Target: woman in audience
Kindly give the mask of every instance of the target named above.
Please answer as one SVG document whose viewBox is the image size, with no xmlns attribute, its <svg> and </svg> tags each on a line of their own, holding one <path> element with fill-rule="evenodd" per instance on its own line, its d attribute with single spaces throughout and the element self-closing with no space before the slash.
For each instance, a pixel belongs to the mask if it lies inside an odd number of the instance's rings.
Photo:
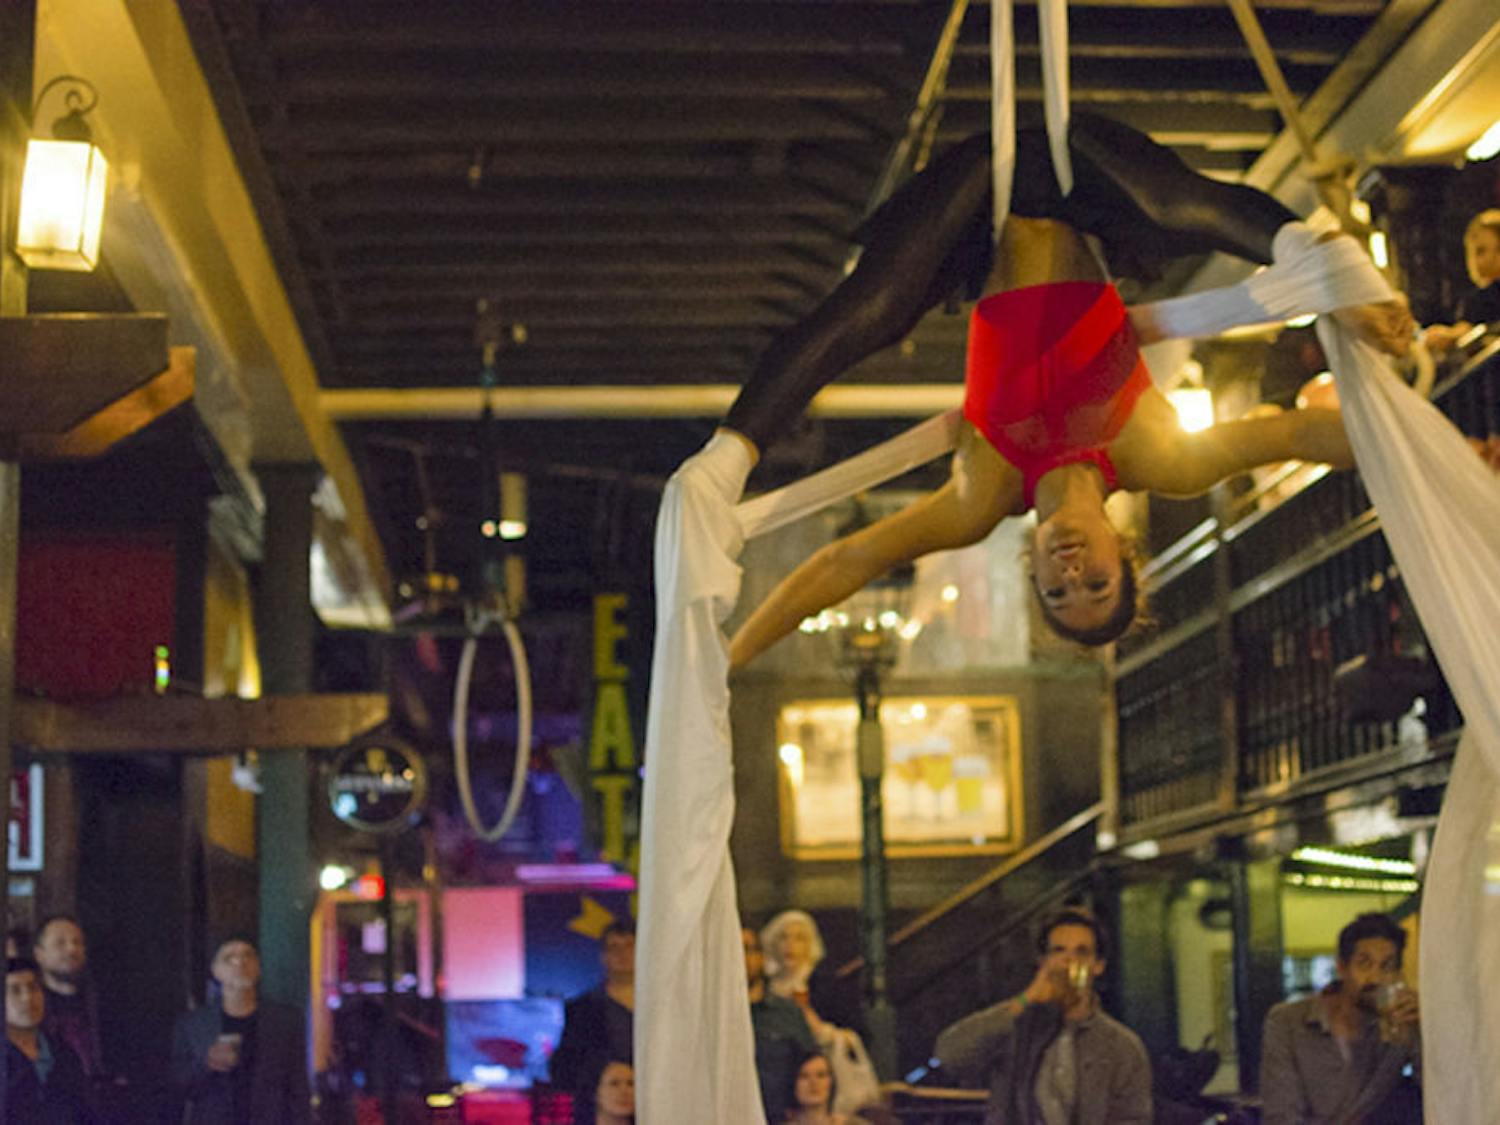
<svg viewBox="0 0 1500 1125">
<path fill-rule="evenodd" d="M 846 1022 L 849 1014 L 839 1008 L 830 993 L 832 986 L 831 973 L 820 969 L 826 950 L 816 922 L 803 910 L 786 910 L 774 917 L 761 931 L 761 942 L 765 953 L 768 985 L 774 994 L 794 1002 L 801 1008 L 817 1042 L 827 1047 L 834 1027 Z"/>
<path fill-rule="evenodd" d="M 836 1092 L 836 1084 L 829 1058 L 819 1051 L 806 1055 L 797 1067 L 789 1100 L 790 1106 L 784 1121 L 798 1125 L 863 1125 L 865 1118 L 836 1113 L 833 1109 Z"/>
<path fill-rule="evenodd" d="M 576 1115 L 579 1119 L 598 1125 L 633 1125 L 635 1119 L 633 1070 L 630 1064 L 619 1060 L 612 1060 L 604 1066 L 594 1086 L 594 1102 L 591 1113 Z"/>
</svg>

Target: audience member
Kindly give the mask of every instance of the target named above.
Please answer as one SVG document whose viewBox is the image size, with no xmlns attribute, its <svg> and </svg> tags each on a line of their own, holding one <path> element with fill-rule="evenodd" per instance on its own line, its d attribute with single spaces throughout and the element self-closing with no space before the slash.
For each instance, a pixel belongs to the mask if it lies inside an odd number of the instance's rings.
<svg viewBox="0 0 1500 1125">
<path fill-rule="evenodd" d="M 635 1119 L 633 1068 L 630 1063 L 616 1059 L 607 1062 L 591 1085 L 590 1114 L 580 1119 L 596 1125 L 632 1125 Z"/>
<path fill-rule="evenodd" d="M 549 1062 L 549 1074 L 554 1085 L 585 1095 L 592 1090 L 594 1081 L 611 1059 L 629 1063 L 633 1060 L 633 1023 L 635 960 L 635 930 L 629 922 L 612 922 L 601 935 L 600 952 L 605 978 L 601 985 L 567 1002 L 562 1036 Z"/>
<path fill-rule="evenodd" d="M 1152 1121 L 1151 1071 L 1148 1056 L 1138 1036 L 1101 1010 L 1093 985 L 1105 966 L 1107 943 L 1103 928 L 1088 910 L 1069 907 L 1048 920 L 1038 935 L 1039 965 L 1034 979 L 1020 995 L 957 1022 L 939 1036 L 934 1053 L 943 1067 L 971 1078 L 987 1078 L 991 1091 L 984 1120 L 991 1125 L 1007 1122 L 1042 1122 L 1048 1125 L 1127 1125 Z"/>
<path fill-rule="evenodd" d="M 755 1057 L 763 1105 L 769 1122 L 779 1123 L 783 1121 L 790 1102 L 790 1093 L 795 1080 L 798 1059 L 817 1051 L 817 1046 L 802 1010 L 793 1002 L 776 995 L 768 989 L 765 974 L 765 959 L 758 935 L 751 928 L 742 928 L 742 936 L 749 1002 L 755 1042 Z"/>
<path fill-rule="evenodd" d="M 95 998 L 87 983 L 87 947 L 84 933 L 78 920 L 70 915 L 58 913 L 46 917 L 37 929 L 33 946 L 34 959 L 40 965 L 45 992 L 46 1022 L 44 1029 L 53 1040 L 66 1042 L 79 1057 L 88 1076 L 95 1079 L 104 1073 Z"/>
<path fill-rule="evenodd" d="M 1458 304 L 1456 322 L 1452 325 L 1433 325 L 1424 330 L 1423 340 L 1434 353 L 1440 354 L 1450 349 L 1458 338 L 1470 331 L 1474 324 L 1500 322 L 1500 209 L 1488 209 L 1475 216 L 1467 226 L 1464 237 L 1466 269 L 1475 288 L 1463 297 Z"/>
<path fill-rule="evenodd" d="M 303 1123 L 311 1121 L 304 1016 L 297 1009 L 259 999 L 260 963 L 255 946 L 247 938 L 231 937 L 217 947 L 210 968 L 219 993 L 217 1000 L 179 1016 L 173 1035 L 172 1074 L 186 1105 L 182 1120 L 193 1125 L 248 1125 L 262 1122 Z"/>
<path fill-rule="evenodd" d="M 89 1093 L 89 1084 L 80 1059 L 66 1042 L 50 1035 L 44 1029 L 46 995 L 39 966 L 28 958 L 7 959 L 5 995 L 7 1038 L 5 1122 L 59 1125 L 96 1121 Z"/>
<path fill-rule="evenodd" d="M 1405 986 L 1400 977 L 1406 933 L 1385 914 L 1361 914 L 1338 934 L 1337 979 L 1316 995 L 1275 1005 L 1267 1015 L 1263 1030 L 1260 1087 L 1265 1125 L 1318 1125 L 1322 1123 L 1421 1120 L 1414 1085 L 1403 1082 L 1403 1071 L 1420 1059 L 1419 1003 L 1415 991 Z"/>
<path fill-rule="evenodd" d="M 828 1057 L 819 1051 L 804 1055 L 793 1073 L 792 1086 L 786 1093 L 787 1108 L 785 1121 L 797 1125 L 865 1125 L 865 1118 L 835 1112 L 833 1108 L 837 1093 L 837 1085 L 833 1067 Z"/>
<path fill-rule="evenodd" d="M 839 1008 L 833 993 L 832 973 L 824 968 L 826 949 L 817 924 L 809 914 L 800 910 L 787 910 L 775 916 L 761 931 L 761 944 L 765 952 L 768 986 L 773 993 L 798 1004 L 820 1044 L 827 1045 L 833 1028 L 852 1026 L 854 1014 Z"/>
</svg>

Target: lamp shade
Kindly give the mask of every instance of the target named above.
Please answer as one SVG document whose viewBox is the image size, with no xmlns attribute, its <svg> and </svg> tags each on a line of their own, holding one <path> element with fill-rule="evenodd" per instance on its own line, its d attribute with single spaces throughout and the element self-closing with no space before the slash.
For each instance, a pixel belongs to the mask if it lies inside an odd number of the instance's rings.
<svg viewBox="0 0 1500 1125">
<path fill-rule="evenodd" d="M 17 253 L 31 269 L 90 271 L 98 265 L 107 182 L 107 162 L 97 146 L 85 141 L 32 139 L 28 143 L 17 234 Z"/>
</svg>

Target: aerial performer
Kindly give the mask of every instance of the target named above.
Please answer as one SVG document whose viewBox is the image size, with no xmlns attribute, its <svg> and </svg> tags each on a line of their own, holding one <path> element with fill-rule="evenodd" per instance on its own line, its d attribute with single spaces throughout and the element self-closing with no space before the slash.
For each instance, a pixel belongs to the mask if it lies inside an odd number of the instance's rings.
<svg viewBox="0 0 1500 1125">
<path fill-rule="evenodd" d="M 1044 133 L 1020 132 L 1010 215 L 994 240 L 990 230 L 991 149 L 983 135 L 953 147 L 909 183 L 868 222 L 859 265 L 812 315 L 777 338 L 730 409 L 723 429 L 748 443 L 753 457 L 786 431 L 818 390 L 852 364 L 906 336 L 927 311 L 966 287 L 980 296 L 970 320 L 962 425 L 948 483 L 921 501 L 825 548 L 792 573 L 747 620 L 732 640 L 731 663 L 741 666 L 823 608 L 836 604 L 887 570 L 925 554 L 979 542 L 1003 519 L 1036 509 L 1038 524 L 1028 563 L 1043 618 L 1057 633 L 1090 646 L 1106 643 L 1126 632 L 1136 613 L 1137 589 L 1129 550 L 1105 515 L 1104 501 L 1115 488 L 1189 496 L 1257 465 L 1295 459 L 1353 467 L 1337 410 L 1311 409 L 1224 423 L 1194 434 L 1182 432 L 1174 409 L 1153 385 L 1138 348 L 1163 337 L 1149 306 L 1128 311 L 1108 278 L 1106 263 L 1123 274 L 1163 259 L 1220 250 L 1260 264 L 1272 263 L 1277 233 L 1298 218 L 1267 194 L 1194 174 L 1175 154 L 1121 123 L 1077 113 L 1068 136 L 1074 184 L 1065 197 L 1057 184 Z M 1404 355 L 1414 327 L 1404 302 L 1395 299 L 1342 309 L 1338 315 L 1385 352 Z M 1103 244 L 1103 262 L 1088 243 L 1090 235 Z"/>
</svg>

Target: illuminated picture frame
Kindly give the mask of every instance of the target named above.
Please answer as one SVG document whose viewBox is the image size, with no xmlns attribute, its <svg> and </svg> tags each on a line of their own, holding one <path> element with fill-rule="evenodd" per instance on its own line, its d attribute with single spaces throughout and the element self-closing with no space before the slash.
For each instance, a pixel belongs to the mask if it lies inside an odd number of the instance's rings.
<svg viewBox="0 0 1500 1125">
<path fill-rule="evenodd" d="M 880 705 L 886 743 L 886 764 L 882 790 L 887 855 L 895 857 L 1003 854 L 1019 848 L 1023 832 L 1020 757 L 1020 709 L 1014 696 L 888 696 Z M 823 698 L 788 701 L 777 715 L 778 781 L 782 850 L 795 859 L 849 859 L 859 856 L 860 805 L 855 746 L 857 715 L 853 700 Z"/>
</svg>

